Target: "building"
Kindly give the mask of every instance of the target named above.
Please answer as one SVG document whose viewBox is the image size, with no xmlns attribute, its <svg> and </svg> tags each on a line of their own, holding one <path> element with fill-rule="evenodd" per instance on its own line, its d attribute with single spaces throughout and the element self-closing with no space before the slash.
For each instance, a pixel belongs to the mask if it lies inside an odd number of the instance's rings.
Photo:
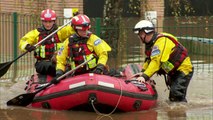
<svg viewBox="0 0 213 120">
<path fill-rule="evenodd" d="M 37 0 L 33 1 L 29 0 L 1 0 L 0 3 L 0 12 L 14 12 L 26 14 L 32 14 L 30 13 L 36 14 L 40 14 L 41 10 L 45 9 L 50 8 L 55 10 L 58 16 L 63 16 L 63 9 L 66 8 L 78 8 L 80 12 L 80 13 L 84 13 L 84 9 L 89 6 L 90 6 L 90 3 L 93 4 L 92 1 L 95 2 L 100 1 L 98 0 L 91 0 L 93 1 L 85 0 L 65 0 L 61 1 L 57 0 Z M 144 13 L 144 11 L 157 11 L 157 16 L 158 18 L 162 18 L 164 15 L 164 0 L 148 0 L 146 4 L 142 4 L 143 0 L 141 0 L 141 17 Z M 123 0 L 124 2 L 127 0 Z M 88 4 L 85 4 L 86 3 Z"/>
</svg>

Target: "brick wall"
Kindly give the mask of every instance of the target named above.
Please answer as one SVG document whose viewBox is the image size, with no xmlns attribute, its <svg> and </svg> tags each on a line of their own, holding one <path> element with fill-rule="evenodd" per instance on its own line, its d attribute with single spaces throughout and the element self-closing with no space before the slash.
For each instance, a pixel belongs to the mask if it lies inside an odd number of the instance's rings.
<svg viewBox="0 0 213 120">
<path fill-rule="evenodd" d="M 149 9 L 152 10 L 158 11 L 157 12 L 157 14 L 158 18 L 162 18 L 164 15 L 164 0 L 148 0 Z"/>
<path fill-rule="evenodd" d="M 63 9 L 66 8 L 78 8 L 81 14 L 82 12 L 83 14 L 83 0 L 45 0 L 0 0 L 0 12 L 9 12 L 28 13 L 35 13 L 39 14 L 43 9 L 50 8 L 56 11 L 57 15 L 59 16 L 63 16 Z M 164 0 L 147 0 L 148 6 L 147 4 L 146 10 L 153 10 L 157 11 L 158 18 L 162 18 L 164 15 Z M 142 4 L 141 7 L 143 8 L 143 2 Z M 141 2 L 145 1 L 143 0 L 141 0 Z M 142 14 L 144 14 L 143 11 Z"/>
<path fill-rule="evenodd" d="M 147 5 L 146 9 L 152 11 L 157 11 L 157 17 L 156 24 L 156 28 L 158 32 L 163 32 L 163 30 L 161 27 L 159 28 L 160 27 L 158 26 L 163 26 L 164 12 L 164 0 L 147 0 L 148 5 Z"/>
<path fill-rule="evenodd" d="M 40 14 L 40 12 L 44 9 L 50 8 L 51 9 L 55 10 L 57 14 L 57 16 L 63 16 L 63 9 L 66 8 L 78 8 L 81 14 L 82 12 L 83 14 L 83 0 L 62 0 L 64 1 L 56 0 L 32 0 L 34 1 L 28 0 L 0 0 L 0 12 L 15 12 L 27 14 L 29 13 L 36 14 Z"/>
</svg>

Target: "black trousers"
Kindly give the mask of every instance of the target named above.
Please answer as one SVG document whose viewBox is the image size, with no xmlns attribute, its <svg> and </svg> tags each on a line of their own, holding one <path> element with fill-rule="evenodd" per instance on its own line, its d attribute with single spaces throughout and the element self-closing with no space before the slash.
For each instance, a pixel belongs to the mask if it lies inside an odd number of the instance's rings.
<svg viewBox="0 0 213 120">
<path fill-rule="evenodd" d="M 173 75 L 169 76 L 168 75 L 168 80 L 170 84 L 169 83 L 170 88 L 169 99 L 171 101 L 182 101 L 187 102 L 186 97 L 187 89 L 191 79 L 193 75 L 193 71 L 194 73 L 193 69 L 192 72 L 191 72 L 187 75 L 186 76 L 183 72 L 179 71 L 175 72 Z"/>
<path fill-rule="evenodd" d="M 46 61 L 45 60 L 41 61 L 37 61 L 35 64 L 35 66 L 36 72 L 42 75 L 50 75 L 54 77 L 56 74 L 56 65 L 50 61 Z"/>
</svg>

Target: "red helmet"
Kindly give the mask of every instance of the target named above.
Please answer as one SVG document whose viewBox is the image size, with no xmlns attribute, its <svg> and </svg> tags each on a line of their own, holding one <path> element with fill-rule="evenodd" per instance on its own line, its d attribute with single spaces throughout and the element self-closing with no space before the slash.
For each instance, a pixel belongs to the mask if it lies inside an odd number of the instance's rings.
<svg viewBox="0 0 213 120">
<path fill-rule="evenodd" d="M 40 15 L 41 20 L 47 21 L 51 21 L 56 20 L 56 15 L 55 11 L 50 9 L 45 9 L 47 10 L 43 10 L 41 13 L 41 17 Z"/>
<path fill-rule="evenodd" d="M 73 28 L 76 29 L 83 30 L 87 30 L 91 28 L 90 21 L 89 17 L 85 15 L 80 14 L 78 15 L 73 17 L 72 19 L 72 23 L 71 23 Z"/>
</svg>

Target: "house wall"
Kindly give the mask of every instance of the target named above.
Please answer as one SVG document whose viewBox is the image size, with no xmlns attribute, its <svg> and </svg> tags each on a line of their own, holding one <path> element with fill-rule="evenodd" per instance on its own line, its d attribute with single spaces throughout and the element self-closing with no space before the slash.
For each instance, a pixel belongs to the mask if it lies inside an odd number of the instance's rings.
<svg viewBox="0 0 213 120">
<path fill-rule="evenodd" d="M 57 16 L 63 16 L 63 9 L 66 8 L 78 8 L 81 14 L 83 10 L 83 0 L 49 0 L 35 0 L 31 1 L 27 0 L 0 0 L 0 12 L 16 12 L 26 14 L 30 14 L 30 13 L 34 14 L 36 13 L 40 14 L 40 12 L 44 9 L 50 8 L 51 9 L 55 10 L 57 14 Z"/>
<path fill-rule="evenodd" d="M 63 9 L 66 8 L 78 8 L 81 14 L 82 12 L 83 14 L 83 0 L 44 0 L 32 0 L 34 1 L 28 0 L 0 0 L 0 12 L 15 12 L 27 14 L 32 13 L 40 14 L 40 12 L 44 9 L 50 8 L 56 11 L 57 15 L 59 16 L 63 16 Z M 158 17 L 162 18 L 164 15 L 164 0 L 147 0 L 148 5 L 147 6 L 146 10 L 152 10 L 157 11 L 157 17 Z M 144 7 L 142 3 L 140 7 Z M 141 4 L 143 1 L 145 0 L 141 0 Z M 143 12 L 142 14 L 144 14 Z"/>
<path fill-rule="evenodd" d="M 164 0 L 147 0 L 149 7 L 149 9 L 157 11 L 157 17 L 160 18 L 164 17 Z"/>
</svg>

